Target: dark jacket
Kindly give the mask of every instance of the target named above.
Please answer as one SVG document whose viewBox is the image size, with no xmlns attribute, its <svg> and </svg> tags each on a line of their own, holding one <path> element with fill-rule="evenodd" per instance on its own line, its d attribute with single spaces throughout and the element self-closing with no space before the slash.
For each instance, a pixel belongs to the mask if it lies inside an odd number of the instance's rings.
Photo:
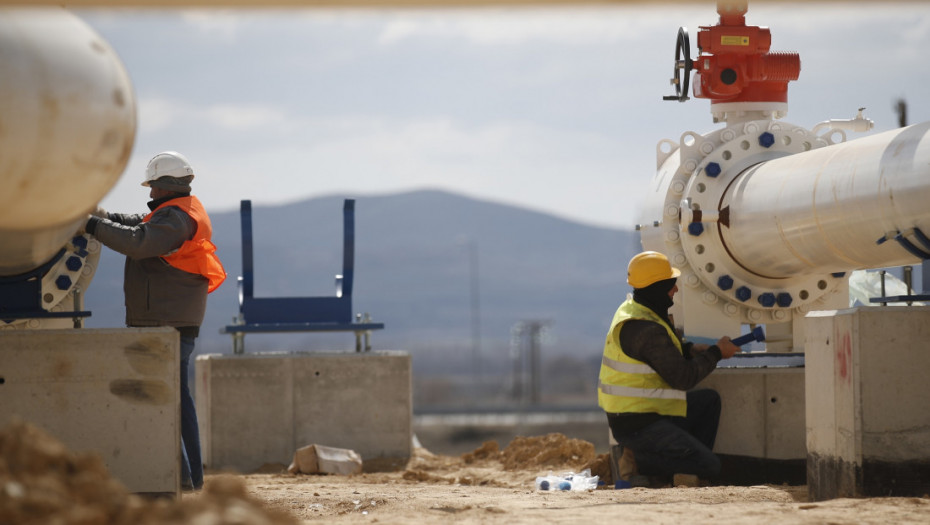
<svg viewBox="0 0 930 525">
<path fill-rule="evenodd" d="M 693 345 L 687 342 L 682 344 L 682 352 L 679 353 L 665 328 L 656 323 L 642 320 L 631 320 L 624 324 L 619 335 L 621 347 L 629 357 L 646 363 L 654 370 L 672 387 L 679 390 L 688 390 L 692 388 L 714 370 L 718 361 L 723 357 L 719 349 L 715 344 L 702 352 L 692 351 Z"/>
<path fill-rule="evenodd" d="M 126 256 L 124 271 L 124 286 L 127 326 L 136 327 L 156 326 L 199 327 L 203 320 L 206 308 L 208 281 L 203 276 L 176 269 L 159 257 L 178 249 L 185 241 L 192 238 L 196 230 L 196 222 L 177 207 L 168 206 L 156 211 L 148 222 L 142 222 L 145 215 L 133 215 L 108 213 L 107 219 L 100 219 L 89 221 L 87 230 L 106 246 Z"/>
<path fill-rule="evenodd" d="M 686 342 L 682 344 L 682 353 L 679 353 L 665 328 L 654 322 L 642 320 L 630 320 L 625 323 L 621 329 L 619 336 L 621 348 L 629 357 L 646 363 L 662 377 L 673 389 L 688 390 L 695 386 L 715 369 L 722 356 L 718 347 L 714 344 L 704 351 L 693 351 L 693 344 Z M 610 426 L 615 435 L 627 435 L 637 431 L 665 416 L 654 413 L 608 414 Z"/>
</svg>

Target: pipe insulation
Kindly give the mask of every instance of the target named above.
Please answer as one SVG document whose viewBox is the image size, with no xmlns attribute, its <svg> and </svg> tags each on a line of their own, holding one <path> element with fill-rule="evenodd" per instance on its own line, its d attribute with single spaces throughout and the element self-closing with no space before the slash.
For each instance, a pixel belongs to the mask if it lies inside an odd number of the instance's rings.
<svg viewBox="0 0 930 525">
<path fill-rule="evenodd" d="M 777 279 L 803 274 L 844 272 L 852 270 L 911 264 L 920 261 L 922 251 L 930 259 L 930 246 L 925 245 L 930 229 L 930 121 L 919 124 L 760 163 L 745 170 L 732 181 L 721 201 L 719 209 L 729 208 L 729 225 L 717 224 L 726 250 L 743 268 L 757 275 Z M 907 243 L 919 251 L 908 251 Z"/>
<path fill-rule="evenodd" d="M 117 182 L 130 157 L 136 131 L 136 102 L 129 77 L 117 55 L 107 42 L 78 17 L 61 8 L 2 8 L 0 14 L 0 199 L 0 276 L 17 275 L 37 267 L 53 258 L 74 236 L 87 216 Z"/>
</svg>

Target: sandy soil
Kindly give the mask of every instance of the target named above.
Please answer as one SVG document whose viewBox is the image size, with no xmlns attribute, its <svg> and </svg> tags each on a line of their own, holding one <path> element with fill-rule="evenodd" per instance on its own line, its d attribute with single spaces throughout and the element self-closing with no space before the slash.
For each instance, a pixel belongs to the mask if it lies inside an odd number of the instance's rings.
<svg viewBox="0 0 930 525">
<path fill-rule="evenodd" d="M 603 489 L 587 491 L 536 491 L 536 477 L 590 469 L 607 475 L 605 457 L 595 455 L 593 444 L 569 439 L 559 434 L 516 439 L 501 451 L 494 441 L 460 457 L 436 455 L 418 447 L 404 471 L 346 476 L 324 475 L 291 475 L 281 465 L 268 467 L 280 473 L 240 475 L 208 473 L 204 491 L 184 494 L 180 500 L 147 500 L 131 494 L 109 476 L 98 456 L 75 454 L 34 427 L 16 423 L 0 432 L 0 524 L 265 525 L 297 525 L 303 523 L 413 523 L 440 522 L 496 524 L 593 523 L 604 520 L 628 523 L 758 523 L 762 522 L 827 524 L 864 523 L 930 523 L 930 498 L 839 499 L 815 503 L 807 502 L 806 487 L 783 486 Z"/>
<path fill-rule="evenodd" d="M 469 463 L 460 458 L 433 455 L 420 448 L 404 472 L 335 476 L 316 476 L 277 474 L 254 474 L 242 476 L 252 496 L 265 502 L 269 507 L 286 511 L 306 523 L 371 523 L 388 524 L 441 522 L 493 524 L 592 523 L 608 521 L 639 524 L 728 523 L 753 524 L 763 523 L 846 524 L 930 523 L 930 498 L 898 498 L 842 499 L 813 503 L 808 502 L 806 486 L 701 487 L 637 488 L 623 490 L 603 489 L 581 492 L 537 491 L 535 481 L 537 476 L 580 471 L 578 462 L 563 464 L 564 469 L 544 467 L 509 470 L 498 459 L 486 459 Z"/>
</svg>

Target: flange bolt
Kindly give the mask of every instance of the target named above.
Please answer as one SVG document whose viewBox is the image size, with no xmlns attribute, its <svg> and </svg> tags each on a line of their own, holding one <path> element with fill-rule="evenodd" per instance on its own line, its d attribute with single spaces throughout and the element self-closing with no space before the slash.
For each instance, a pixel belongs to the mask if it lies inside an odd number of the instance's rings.
<svg viewBox="0 0 930 525">
<path fill-rule="evenodd" d="M 793 300 L 791 294 L 786 292 L 782 292 L 777 295 L 777 299 L 776 301 L 779 307 L 787 308 L 792 304 Z"/>
<path fill-rule="evenodd" d="M 752 294 L 751 290 L 745 286 L 741 286 L 736 290 L 735 294 L 737 298 L 741 301 L 746 301 L 751 298 Z"/>
<path fill-rule="evenodd" d="M 775 142 L 775 138 L 773 134 L 767 131 L 762 133 L 759 137 L 759 144 L 764 147 L 767 148 L 771 147 Z"/>
<path fill-rule="evenodd" d="M 728 290 L 732 288 L 734 284 L 733 279 L 728 275 L 723 275 L 718 278 L 717 285 L 722 290 Z"/>
</svg>

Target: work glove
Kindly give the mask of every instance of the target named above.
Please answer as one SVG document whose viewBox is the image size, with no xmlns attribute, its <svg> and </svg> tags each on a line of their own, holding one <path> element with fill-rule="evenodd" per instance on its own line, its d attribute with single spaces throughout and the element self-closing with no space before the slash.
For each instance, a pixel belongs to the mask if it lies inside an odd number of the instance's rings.
<svg viewBox="0 0 930 525">
<path fill-rule="evenodd" d="M 94 235 L 97 224 L 101 219 L 100 217 L 94 214 L 92 214 L 87 216 L 87 219 L 83 228 L 81 234 L 86 233 L 90 235 Z"/>
</svg>

